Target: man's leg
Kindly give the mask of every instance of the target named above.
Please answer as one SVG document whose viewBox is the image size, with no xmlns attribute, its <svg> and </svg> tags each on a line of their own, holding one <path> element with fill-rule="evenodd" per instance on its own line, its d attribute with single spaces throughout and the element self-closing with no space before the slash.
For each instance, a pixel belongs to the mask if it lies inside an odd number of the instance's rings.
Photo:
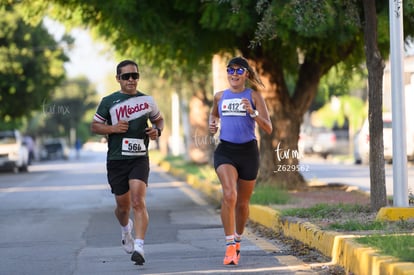
<svg viewBox="0 0 414 275">
<path fill-rule="evenodd" d="M 122 246 L 127 253 L 132 253 L 134 249 L 134 240 L 132 236 L 132 231 L 133 227 L 132 222 L 129 218 L 130 208 L 131 202 L 130 197 L 130 193 L 129 191 L 124 194 L 115 196 L 116 202 L 115 214 L 121 226 L 122 236 L 121 238 Z"/>
<path fill-rule="evenodd" d="M 131 202 L 130 197 L 130 193 L 129 191 L 122 195 L 116 195 L 115 198 L 116 202 L 115 215 L 117 218 L 121 226 L 125 226 L 128 225 Z"/>
<path fill-rule="evenodd" d="M 147 229 L 149 221 L 149 218 L 146 206 L 146 194 L 147 188 L 146 183 L 140 180 L 135 179 L 129 181 L 130 183 L 131 202 L 133 210 L 134 218 L 135 239 L 144 239 Z"/>
<path fill-rule="evenodd" d="M 140 180 L 134 179 L 129 181 L 131 197 L 131 202 L 133 210 L 134 218 L 135 239 L 134 250 L 131 260 L 135 261 L 137 265 L 142 265 L 145 261 L 144 256 L 144 252 L 143 248 L 145 236 L 148 227 L 149 219 L 148 212 L 146 206 L 146 194 L 147 188 L 146 183 Z"/>
</svg>

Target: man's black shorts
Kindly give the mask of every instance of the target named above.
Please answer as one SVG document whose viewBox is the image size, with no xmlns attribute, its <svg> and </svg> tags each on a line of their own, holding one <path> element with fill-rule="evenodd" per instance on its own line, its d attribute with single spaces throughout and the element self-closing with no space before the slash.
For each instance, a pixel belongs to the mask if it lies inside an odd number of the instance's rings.
<svg viewBox="0 0 414 275">
<path fill-rule="evenodd" d="M 257 178 L 260 162 L 259 152 L 256 140 L 241 144 L 236 144 L 221 140 L 214 153 L 214 166 L 216 170 L 221 164 L 230 164 L 235 167 L 238 173 L 238 178 L 245 180 L 253 180 Z"/>
<path fill-rule="evenodd" d="M 111 192 L 116 195 L 120 195 L 124 194 L 129 191 L 129 179 L 136 179 L 140 180 L 144 182 L 148 185 L 148 180 L 150 168 L 149 167 L 149 158 L 146 156 L 128 160 L 107 160 L 107 174 L 108 182 L 111 187 Z"/>
</svg>

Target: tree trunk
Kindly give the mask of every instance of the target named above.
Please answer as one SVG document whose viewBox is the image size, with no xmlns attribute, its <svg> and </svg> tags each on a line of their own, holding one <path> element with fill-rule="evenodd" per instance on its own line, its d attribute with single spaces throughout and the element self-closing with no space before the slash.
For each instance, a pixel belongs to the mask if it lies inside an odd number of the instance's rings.
<svg viewBox="0 0 414 275">
<path fill-rule="evenodd" d="M 305 180 L 300 172 L 301 171 L 299 163 L 302 156 L 299 153 L 297 144 L 298 144 L 299 131 L 302 120 L 301 117 L 289 116 L 290 115 L 283 116 L 280 111 L 277 112 L 279 113 L 271 115 L 274 129 L 271 136 L 261 132 L 260 139 L 260 150 L 261 162 L 260 173 L 258 183 L 263 183 L 277 186 L 281 188 L 290 190 L 302 188 L 305 184 Z M 275 110 L 280 110 L 280 108 L 276 107 L 268 100 L 267 102 L 269 109 Z"/>
<path fill-rule="evenodd" d="M 210 110 L 210 106 L 201 98 L 196 96 L 192 96 L 189 106 L 190 106 L 189 114 L 190 130 L 190 137 L 187 141 L 189 150 L 189 157 L 191 161 L 198 164 L 202 164 L 209 163 L 211 159 L 211 154 L 215 141 L 214 137 L 209 132 L 208 123 Z"/>
<path fill-rule="evenodd" d="M 386 197 L 384 158 L 383 129 L 382 112 L 383 101 L 382 100 L 382 85 L 384 66 L 384 62 L 378 49 L 377 38 L 377 26 L 376 7 L 375 0 L 364 0 L 365 29 L 364 34 L 366 57 L 366 62 L 368 70 L 368 97 L 369 107 L 368 114 L 369 122 L 370 144 L 369 154 L 370 154 L 371 206 L 375 212 L 387 204 Z"/>
<path fill-rule="evenodd" d="M 190 89 L 193 91 L 189 102 L 189 117 L 190 133 L 186 140 L 188 150 L 189 158 L 193 163 L 201 164 L 212 163 L 212 154 L 215 147 L 216 141 L 215 137 L 210 134 L 208 124 L 212 100 L 213 95 L 212 95 L 210 90 L 206 90 L 207 85 L 206 84 L 210 76 L 207 74 L 201 74 L 201 75 L 192 79 L 193 81 Z"/>
<path fill-rule="evenodd" d="M 306 182 L 301 173 L 310 169 L 301 165 L 300 160 L 303 156 L 298 150 L 298 144 L 300 129 L 304 116 L 317 92 L 317 89 L 321 75 L 321 69 L 318 64 L 303 63 L 300 68 L 299 75 L 295 90 L 291 97 L 283 77 L 283 71 L 277 64 L 277 62 L 266 59 L 261 59 L 256 63 L 256 68 L 260 75 L 266 87 L 261 92 L 266 102 L 270 115 L 273 127 L 273 131 L 270 135 L 260 132 L 260 153 L 261 159 L 260 174 L 258 180 L 258 184 L 263 183 L 278 186 L 278 187 L 291 190 L 303 188 L 306 184 Z M 264 74 L 263 67 L 272 68 L 272 75 Z"/>
</svg>

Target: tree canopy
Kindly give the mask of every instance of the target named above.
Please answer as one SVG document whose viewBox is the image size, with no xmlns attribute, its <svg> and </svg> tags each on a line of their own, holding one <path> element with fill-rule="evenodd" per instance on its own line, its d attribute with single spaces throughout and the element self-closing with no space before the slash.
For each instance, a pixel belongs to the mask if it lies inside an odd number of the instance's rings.
<svg viewBox="0 0 414 275">
<path fill-rule="evenodd" d="M 269 183 L 290 188 L 294 188 L 304 183 L 299 173 L 274 173 L 274 167 L 279 161 L 273 149 L 279 144 L 281 149 L 287 151 L 297 149 L 299 130 L 303 117 L 316 95 L 321 78 L 332 68 L 344 62 L 349 66 L 358 66 L 365 60 L 364 41 L 365 24 L 366 20 L 362 1 L 346 0 L 331 0 L 327 1 L 313 0 L 225 0 L 199 1 L 177 0 L 166 1 L 160 0 L 128 0 L 110 1 L 54 0 L 46 2 L 37 0 L 21 3 L 38 11 L 47 12 L 66 24 L 83 25 L 90 28 L 99 36 L 112 43 L 119 54 L 141 59 L 141 63 L 146 63 L 161 69 L 172 68 L 179 70 L 182 81 L 189 81 L 195 72 L 202 73 L 208 71 L 213 54 L 237 51 L 250 60 L 264 81 L 266 88 L 259 90 L 265 98 L 270 114 L 274 130 L 271 135 L 261 135 L 260 146 L 262 159 L 261 178 Z M 385 1 L 376 1 L 376 19 L 379 27 L 375 31 L 378 35 L 377 45 L 383 57 L 387 58 L 389 50 L 388 5 Z M 413 35 L 414 6 L 406 0 L 404 6 L 404 33 L 408 38 Z M 281 161 L 282 165 L 298 164 L 299 160 L 288 156 Z"/>
<path fill-rule="evenodd" d="M 88 137 L 90 117 L 85 114 L 92 116 L 99 101 L 97 95 L 96 91 L 87 79 L 83 77 L 65 80 L 56 89 L 50 100 L 42 102 L 42 109 L 34 115 L 33 119 L 29 123 L 28 131 L 34 136 L 51 137 L 59 137 L 64 136 L 69 137 L 70 130 L 76 130 L 84 140 Z"/>
<path fill-rule="evenodd" d="M 31 25 L 24 21 L 21 14 L 15 9 L 13 5 L 7 5 L 1 4 L 0 9 L 0 104 L 0 116 L 5 123 L 14 123 L 24 117 L 30 116 L 32 110 L 41 110 L 42 102 L 50 97 L 52 91 L 64 77 L 65 73 L 63 65 L 67 59 L 63 50 L 47 31 L 40 23 Z"/>
</svg>

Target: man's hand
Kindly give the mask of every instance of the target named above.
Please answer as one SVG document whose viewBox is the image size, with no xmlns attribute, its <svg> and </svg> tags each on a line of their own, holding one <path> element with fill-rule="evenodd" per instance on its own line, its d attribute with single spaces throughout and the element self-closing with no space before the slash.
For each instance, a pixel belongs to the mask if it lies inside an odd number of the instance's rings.
<svg viewBox="0 0 414 275">
<path fill-rule="evenodd" d="M 123 133 L 127 132 L 128 128 L 129 128 L 129 124 L 128 121 L 124 121 L 122 120 L 117 123 L 119 124 L 113 125 L 114 134 L 115 133 Z"/>
<path fill-rule="evenodd" d="M 149 127 L 145 129 L 146 134 L 150 137 L 151 140 L 155 140 L 159 137 L 158 133 L 158 129 L 154 127 Z"/>
</svg>

